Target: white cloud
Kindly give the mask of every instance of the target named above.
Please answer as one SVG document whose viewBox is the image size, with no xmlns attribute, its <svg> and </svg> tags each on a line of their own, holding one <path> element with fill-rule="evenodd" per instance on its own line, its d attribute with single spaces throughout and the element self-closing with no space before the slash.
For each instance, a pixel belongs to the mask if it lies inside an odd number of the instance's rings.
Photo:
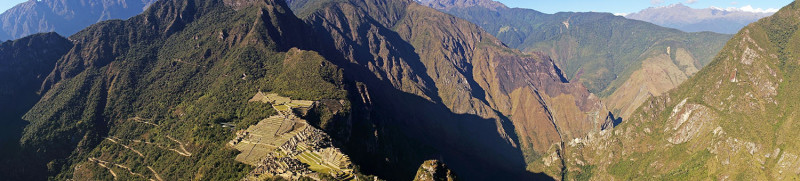
<svg viewBox="0 0 800 181">
<path fill-rule="evenodd" d="M 696 3 L 698 0 L 688 0 L 684 3 L 691 4 Z"/>
<path fill-rule="evenodd" d="M 778 11 L 780 9 L 772 8 L 765 9 L 759 8 L 754 8 L 750 5 L 746 5 L 738 8 L 736 7 L 729 7 L 724 9 L 724 10 L 729 11 L 739 11 L 757 13 L 774 13 Z M 713 6 L 710 8 L 715 9 L 721 9 L 723 8 L 713 7 Z"/>
<path fill-rule="evenodd" d="M 656 5 L 664 3 L 664 0 L 651 0 L 650 3 L 654 5 Z"/>
<path fill-rule="evenodd" d="M 628 15 L 630 13 L 612 13 L 616 16 L 623 16 L 623 17 Z"/>
</svg>

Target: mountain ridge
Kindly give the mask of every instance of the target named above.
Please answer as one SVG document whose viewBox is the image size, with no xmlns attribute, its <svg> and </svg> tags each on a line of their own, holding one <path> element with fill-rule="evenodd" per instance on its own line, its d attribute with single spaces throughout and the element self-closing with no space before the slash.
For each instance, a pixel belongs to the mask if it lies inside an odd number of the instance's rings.
<svg viewBox="0 0 800 181">
<path fill-rule="evenodd" d="M 749 12 L 738 10 L 732 10 L 717 8 L 694 9 L 680 3 L 674 5 L 644 9 L 638 12 L 626 15 L 624 16 L 627 18 L 645 21 L 663 26 L 677 29 L 688 32 L 710 31 L 719 33 L 730 34 L 736 33 L 746 25 L 756 21 L 758 19 L 772 15 L 774 13 L 753 12 Z"/>
<path fill-rule="evenodd" d="M 125 19 L 143 12 L 151 4 L 157 0 L 122 0 L 118 1 L 112 0 L 69 1 L 67 0 L 29 0 L 13 7 L 0 14 L 0 24 L 3 26 L 0 29 L 0 40 L 7 40 L 21 38 L 31 34 L 47 32 L 56 32 L 64 36 L 69 36 L 90 25 L 101 21 L 113 19 Z"/>
<path fill-rule="evenodd" d="M 547 14 L 528 9 L 516 8 L 507 8 L 500 10 L 494 10 L 477 4 L 465 7 L 443 1 L 434 1 L 451 6 L 440 10 L 473 22 L 497 37 L 510 47 L 519 49 L 525 52 L 544 52 L 550 55 L 556 62 L 570 82 L 578 82 L 583 84 L 593 93 L 598 95 L 616 115 L 626 119 L 641 102 L 651 95 L 657 95 L 676 86 L 712 60 L 715 51 L 720 49 L 730 35 L 726 35 L 707 32 L 695 33 L 686 33 L 673 29 L 660 27 L 654 24 L 636 20 L 632 20 L 606 13 L 579 12 L 579 13 L 566 12 Z M 643 76 L 646 71 L 654 72 L 667 71 L 661 76 Z M 677 68 L 660 69 L 656 64 Z M 677 75 L 677 79 L 667 75 Z M 634 104 L 627 104 L 633 100 Z"/>
<path fill-rule="evenodd" d="M 327 132 L 360 169 L 355 170 L 355 177 L 370 179 L 364 173 L 390 179 L 412 179 L 424 160 L 439 159 L 465 178 L 526 178 L 549 179 L 546 175 L 529 172 L 525 159 L 539 157 L 530 150 L 555 150 L 563 140 L 582 136 L 589 132 L 608 128 L 607 111 L 582 85 L 568 82 L 553 61 L 543 54 L 525 54 L 509 48 L 474 24 L 409 1 L 396 0 L 315 2 L 326 6 L 311 6 L 301 20 L 288 7 L 302 7 L 279 0 L 167 0 L 156 2 L 144 13 L 125 20 L 102 21 L 68 37 L 74 43 L 38 85 L 42 98 L 22 118 L 30 122 L 23 132 L 20 142 L 32 165 L 46 172 L 33 179 L 206 179 L 241 178 L 255 168 L 232 160 L 237 152 L 227 144 L 233 136 L 227 125 L 244 128 L 276 112 L 274 108 L 247 103 L 254 94 L 264 91 L 299 99 L 340 103 L 342 110 L 320 105 L 306 117 L 310 124 Z M 514 102 L 515 97 L 526 97 L 530 102 Z"/>
<path fill-rule="evenodd" d="M 0 123 L 4 124 L 0 136 L 0 149 L 2 165 L 0 170 L 0 177 L 17 180 L 29 180 L 39 171 L 22 159 L 28 155 L 20 150 L 19 141 L 26 123 L 21 117 L 42 97 L 38 92 L 41 82 L 52 69 L 60 57 L 66 53 L 72 45 L 70 41 L 54 33 L 43 33 L 33 35 L 17 40 L 0 43 L 0 80 L 0 85 L 4 85 L 0 90 Z"/>
<path fill-rule="evenodd" d="M 731 39 L 709 65 L 675 89 L 661 96 L 651 98 L 637 110 L 630 120 L 607 132 L 601 132 L 587 139 L 571 141 L 570 147 L 582 147 L 569 154 L 578 159 L 567 165 L 582 170 L 588 165 L 597 170 L 591 179 L 641 179 L 645 178 L 668 179 L 706 179 L 723 178 L 767 180 L 772 179 L 797 179 L 798 147 L 795 143 L 797 126 L 794 122 L 797 114 L 797 91 L 792 90 L 797 86 L 797 72 L 800 62 L 795 61 L 799 51 L 793 43 L 798 41 L 797 28 L 800 24 L 797 18 L 800 7 L 795 1 L 779 10 L 776 14 L 748 25 Z M 647 169 L 636 172 L 625 171 L 632 168 L 640 168 L 647 165 Z"/>
</svg>

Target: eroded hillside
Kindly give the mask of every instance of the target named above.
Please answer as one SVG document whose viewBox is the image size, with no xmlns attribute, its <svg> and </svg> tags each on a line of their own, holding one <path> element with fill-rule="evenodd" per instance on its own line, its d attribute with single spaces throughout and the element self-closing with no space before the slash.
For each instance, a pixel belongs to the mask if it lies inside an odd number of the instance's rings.
<svg viewBox="0 0 800 181">
<path fill-rule="evenodd" d="M 800 64 L 797 60 L 799 50 L 797 46 L 800 8 L 794 1 L 774 15 L 747 26 L 731 39 L 708 66 L 674 90 L 650 99 L 634 113 L 630 120 L 611 130 L 591 135 L 585 139 L 577 139 L 570 142 L 568 155 L 574 159 L 568 161 L 569 168 L 586 174 L 594 180 L 626 179 L 699 179 L 792 180 L 800 174 L 798 156 L 797 133 L 800 128 L 794 123 L 798 110 L 798 72 Z"/>
<path fill-rule="evenodd" d="M 527 52 L 542 52 L 551 56 L 570 81 L 580 83 L 587 87 L 590 92 L 597 94 L 616 116 L 627 119 L 638 106 L 651 96 L 657 96 L 677 86 L 708 63 L 731 36 L 707 32 L 699 33 L 687 33 L 636 20 L 631 20 L 608 13 L 574 13 L 568 12 L 552 14 L 546 14 L 534 10 L 492 5 L 500 3 L 490 0 L 421 0 L 420 3 L 475 23 L 497 37 L 509 46 Z"/>
</svg>

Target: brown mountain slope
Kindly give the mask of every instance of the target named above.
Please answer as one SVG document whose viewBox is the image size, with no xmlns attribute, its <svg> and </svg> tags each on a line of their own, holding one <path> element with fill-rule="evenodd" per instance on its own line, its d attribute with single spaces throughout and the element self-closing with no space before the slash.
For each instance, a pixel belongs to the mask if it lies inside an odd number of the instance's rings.
<svg viewBox="0 0 800 181">
<path fill-rule="evenodd" d="M 607 111 L 581 84 L 568 83 L 550 58 L 538 54 L 526 55 L 505 47 L 502 43 L 473 24 L 406 0 L 386 0 L 318 1 L 308 2 L 302 21 L 292 14 L 282 0 L 166 0 L 157 2 L 143 14 L 124 21 L 109 21 L 94 25 L 70 37 L 76 44 L 59 61 L 42 85 L 43 98 L 23 117 L 32 123 L 25 129 L 21 142 L 24 149 L 32 153 L 31 162 L 48 170 L 50 179 L 103 180 L 117 179 L 216 180 L 242 177 L 254 168 L 232 160 L 237 151 L 227 145 L 235 133 L 219 124 L 228 123 L 243 128 L 273 113 L 274 109 L 246 102 L 261 89 L 304 100 L 342 100 L 343 111 L 313 112 L 310 121 L 328 132 L 361 171 L 392 180 L 411 180 L 422 162 L 432 159 L 442 160 L 461 178 L 478 180 L 499 179 L 548 179 L 532 172 L 545 172 L 558 177 L 561 169 L 544 170 L 537 162 L 543 162 L 544 155 L 561 154 L 563 140 L 581 137 L 609 126 Z M 318 51 L 299 51 L 291 47 Z"/>
<path fill-rule="evenodd" d="M 351 73 L 349 77 L 367 85 L 359 97 L 370 97 L 365 103 L 372 114 L 389 114 L 391 118 L 373 118 L 371 123 L 365 123 L 382 133 L 364 139 L 362 144 L 375 145 L 399 145 L 383 137 L 394 134 L 404 135 L 437 151 L 421 155 L 441 156 L 459 175 L 468 174 L 467 178 L 488 178 L 486 172 L 475 172 L 481 169 L 495 170 L 506 167 L 522 170 L 517 163 L 541 162 L 541 154 L 557 152 L 561 140 L 585 136 L 589 132 L 602 130 L 603 126 L 609 127 L 608 112 L 600 102 L 580 84 L 568 83 L 549 57 L 541 55 L 526 55 L 506 47 L 498 40 L 475 25 L 410 1 L 400 0 L 370 1 L 353 0 L 343 2 L 289 1 L 295 9 L 319 33 L 329 33 L 328 41 L 336 50 L 318 50 L 331 59 L 340 61 L 339 66 Z M 423 161 L 388 152 L 392 149 L 384 148 L 352 155 L 389 155 L 387 161 L 375 165 L 396 164 L 391 162 Z M 488 172 L 490 176 L 503 176 L 502 172 Z M 525 161 L 520 160 L 519 149 L 524 152 Z M 537 172 L 543 172 L 542 168 L 529 168 Z M 561 170 L 548 171 L 556 176 Z M 397 89 L 403 93 L 392 93 L 391 89 Z M 440 115 L 459 115 L 451 117 Z"/>
<path fill-rule="evenodd" d="M 475 23 L 497 37 L 511 47 L 527 52 L 544 52 L 551 56 L 556 63 L 565 73 L 571 82 L 581 83 L 593 93 L 597 94 L 614 114 L 625 119 L 651 95 L 658 95 L 673 88 L 707 64 L 731 36 L 708 32 L 698 33 L 687 33 L 641 21 L 628 19 L 608 13 L 582 12 L 563 12 L 552 14 L 545 14 L 532 9 L 496 7 L 489 4 L 503 4 L 492 0 L 459 1 L 447 0 L 424 0 L 420 3 Z"/>
</svg>

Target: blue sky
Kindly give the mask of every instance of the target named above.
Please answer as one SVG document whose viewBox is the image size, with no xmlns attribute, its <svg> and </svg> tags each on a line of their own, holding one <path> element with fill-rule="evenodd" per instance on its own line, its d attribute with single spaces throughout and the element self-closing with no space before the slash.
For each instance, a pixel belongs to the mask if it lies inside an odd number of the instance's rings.
<svg viewBox="0 0 800 181">
<path fill-rule="evenodd" d="M 28 0 L 0 0 L 0 12 L 4 12 L 8 9 L 9 9 L 17 4 L 27 1 Z"/>
<path fill-rule="evenodd" d="M 567 11 L 578 12 L 586 12 L 590 11 L 599 12 L 624 13 L 633 13 L 651 7 L 666 6 L 671 4 L 682 3 L 693 8 L 708 8 L 712 6 L 722 8 L 742 8 L 747 9 L 748 4 L 754 10 L 760 9 L 765 10 L 772 8 L 776 10 L 792 2 L 792 0 L 497 0 L 511 7 L 518 7 L 532 9 L 547 13 L 563 12 Z"/>
<path fill-rule="evenodd" d="M 749 6 L 754 10 L 760 9 L 764 10 L 773 9 L 778 9 L 790 3 L 793 0 L 498 0 L 508 6 L 513 7 L 519 7 L 533 9 L 547 13 L 551 13 L 567 11 L 580 12 L 586 12 L 590 11 L 599 12 L 624 13 L 633 13 L 649 7 L 664 6 L 677 3 L 682 3 L 694 8 L 707 8 L 712 6 L 723 8 L 740 8 Z M 2 12 L 26 0 L 0 0 L 0 12 Z"/>
</svg>

